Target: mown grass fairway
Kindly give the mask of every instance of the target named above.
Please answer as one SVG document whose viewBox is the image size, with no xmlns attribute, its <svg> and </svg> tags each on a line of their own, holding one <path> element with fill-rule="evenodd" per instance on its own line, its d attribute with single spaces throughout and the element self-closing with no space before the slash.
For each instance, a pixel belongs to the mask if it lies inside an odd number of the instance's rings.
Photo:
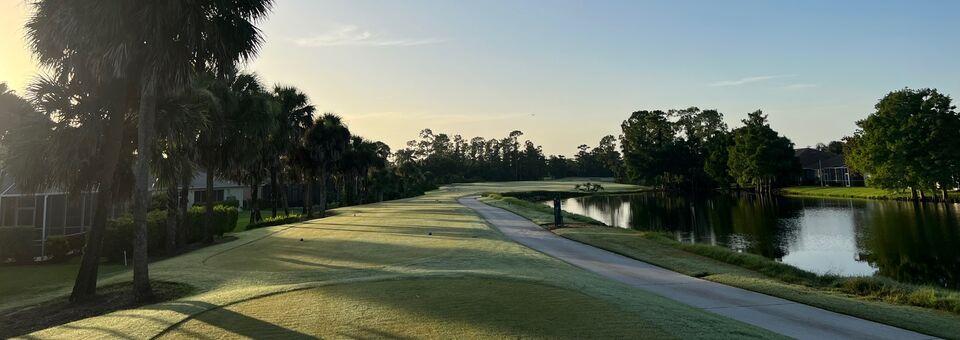
<svg viewBox="0 0 960 340">
<path fill-rule="evenodd" d="M 470 210 L 456 203 L 456 197 L 483 192 L 522 190 L 571 190 L 575 181 L 550 181 L 452 185 L 416 198 L 336 209 L 336 216 L 290 225 L 263 228 L 236 234 L 238 239 L 150 265 L 153 279 L 189 283 L 198 292 L 186 298 L 83 320 L 31 334 L 43 338 L 133 337 L 146 338 L 155 336 L 221 338 L 243 336 L 414 337 L 634 338 L 645 337 L 714 338 L 772 337 L 776 335 L 607 280 L 505 239 Z M 48 298 L 67 294 L 70 282 L 64 282 L 59 289 L 45 294 Z M 106 279 L 102 284 L 131 280 L 129 272 Z M 607 190 L 625 190 L 633 187 L 606 183 Z"/>
</svg>

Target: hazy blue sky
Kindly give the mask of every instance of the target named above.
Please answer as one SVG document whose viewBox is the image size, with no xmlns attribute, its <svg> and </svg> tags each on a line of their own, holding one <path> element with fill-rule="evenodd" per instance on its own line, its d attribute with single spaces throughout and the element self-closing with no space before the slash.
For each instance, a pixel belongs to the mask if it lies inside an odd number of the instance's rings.
<svg viewBox="0 0 960 340">
<path fill-rule="evenodd" d="M 619 134 L 619 124 L 634 110 L 689 107 L 715 108 L 725 113 L 729 124 L 736 126 L 749 110 L 762 109 L 770 116 L 771 124 L 801 147 L 835 139 L 854 131 L 854 122 L 869 113 L 876 101 L 888 91 L 904 87 L 933 87 L 960 97 L 960 19 L 960 1 L 624 1 L 356 1 L 278 0 L 270 18 L 261 25 L 267 40 L 259 57 L 247 68 L 258 72 L 266 82 L 294 85 L 306 90 L 320 110 L 341 113 L 355 132 L 399 147 L 423 128 L 468 136 L 500 137 L 517 128 L 551 153 L 572 154 L 578 144 L 595 144 L 604 134 Z M 11 65 L 30 56 L 25 48 L 3 47 L 0 77 L 20 89 L 28 72 Z M 2 24 L 6 36 L 21 23 L 27 10 L 23 8 Z"/>
</svg>

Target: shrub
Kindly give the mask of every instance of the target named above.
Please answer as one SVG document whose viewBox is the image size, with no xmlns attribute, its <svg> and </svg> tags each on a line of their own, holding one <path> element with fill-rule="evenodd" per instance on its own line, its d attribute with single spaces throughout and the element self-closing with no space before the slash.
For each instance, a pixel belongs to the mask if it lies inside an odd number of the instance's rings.
<svg viewBox="0 0 960 340">
<path fill-rule="evenodd" d="M 70 235 L 65 237 L 68 242 L 70 249 L 76 251 L 76 253 L 82 253 L 86 240 L 86 236 L 85 232 L 80 234 Z"/>
<path fill-rule="evenodd" d="M 239 208 L 240 206 L 240 201 L 234 198 L 230 198 L 228 199 L 227 199 L 222 202 L 217 203 L 217 205 L 221 205 L 235 208 Z"/>
<path fill-rule="evenodd" d="M 112 261 L 116 261 L 123 258 L 123 252 L 127 251 L 129 257 L 133 247 L 134 223 L 132 216 L 128 214 L 118 218 L 107 221 L 106 230 L 103 243 L 103 255 Z M 147 217 L 148 237 L 148 254 L 152 255 L 159 254 L 165 245 L 166 233 L 165 227 L 166 211 L 156 210 L 148 213 Z"/>
<path fill-rule="evenodd" d="M 576 184 L 574 188 L 575 191 L 594 192 L 603 191 L 604 189 L 600 184 L 588 182 L 587 182 L 580 184 Z"/>
<path fill-rule="evenodd" d="M 239 214 L 237 207 L 222 205 L 216 205 L 213 210 L 213 214 L 212 227 L 210 231 L 212 235 L 218 236 L 222 237 L 224 233 L 230 232 L 235 229 Z M 203 241 L 204 237 L 203 232 L 203 224 L 205 211 L 205 207 L 201 206 L 194 206 L 189 209 L 185 221 L 188 242 L 192 243 Z"/>
<path fill-rule="evenodd" d="M 302 214 L 292 214 L 287 216 L 280 215 L 276 217 L 268 217 L 257 223 L 249 225 L 246 229 L 248 230 L 266 227 L 286 224 L 298 222 L 302 220 Z"/>
<path fill-rule="evenodd" d="M 33 246 L 36 231 L 34 227 L 26 226 L 18 226 L 14 227 L 0 227 L 0 263 L 4 262 L 10 258 L 17 262 L 29 262 L 33 260 L 34 251 Z"/>
<path fill-rule="evenodd" d="M 58 262 L 65 261 L 69 256 L 71 250 L 71 245 L 66 236 L 49 236 L 45 242 L 45 253 L 52 258 L 51 261 Z"/>
</svg>

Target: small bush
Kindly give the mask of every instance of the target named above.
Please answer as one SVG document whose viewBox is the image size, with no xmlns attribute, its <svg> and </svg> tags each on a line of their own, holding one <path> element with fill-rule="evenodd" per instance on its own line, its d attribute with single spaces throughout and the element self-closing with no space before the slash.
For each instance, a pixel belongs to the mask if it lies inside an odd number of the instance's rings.
<svg viewBox="0 0 960 340">
<path fill-rule="evenodd" d="M 47 255 L 51 257 L 51 261 L 58 262 L 62 262 L 69 258 L 69 254 L 72 249 L 67 237 L 63 236 L 50 236 L 45 242 L 45 251 Z"/>
<path fill-rule="evenodd" d="M 0 227 L 0 263 L 4 262 L 10 259 L 21 263 L 33 261 L 34 252 L 33 245 L 35 237 L 35 228 L 28 226 L 18 226 L 14 227 Z"/>
<path fill-rule="evenodd" d="M 86 240 L 86 236 L 85 232 L 80 234 L 70 235 L 65 237 L 69 244 L 69 248 L 77 253 L 82 253 Z"/>
<path fill-rule="evenodd" d="M 588 182 L 587 182 L 580 184 L 576 184 L 574 188 L 575 191 L 592 192 L 596 192 L 603 191 L 604 189 L 600 184 Z"/>
</svg>

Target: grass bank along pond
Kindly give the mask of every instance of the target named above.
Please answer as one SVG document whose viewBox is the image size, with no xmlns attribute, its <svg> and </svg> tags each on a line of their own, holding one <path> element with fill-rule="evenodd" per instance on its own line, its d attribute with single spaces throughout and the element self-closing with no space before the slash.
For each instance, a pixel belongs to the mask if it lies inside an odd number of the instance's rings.
<svg viewBox="0 0 960 340">
<path fill-rule="evenodd" d="M 659 192 L 646 192 L 623 195 L 607 195 L 576 197 L 563 200 L 563 209 L 569 212 L 584 215 L 616 227 L 667 232 L 681 242 L 718 245 L 771 258 L 811 272 L 847 276 L 866 276 L 877 274 L 905 282 L 932 284 L 955 289 L 960 287 L 960 205 L 830 198 L 768 197 L 720 195 L 690 196 Z"/>
</svg>

